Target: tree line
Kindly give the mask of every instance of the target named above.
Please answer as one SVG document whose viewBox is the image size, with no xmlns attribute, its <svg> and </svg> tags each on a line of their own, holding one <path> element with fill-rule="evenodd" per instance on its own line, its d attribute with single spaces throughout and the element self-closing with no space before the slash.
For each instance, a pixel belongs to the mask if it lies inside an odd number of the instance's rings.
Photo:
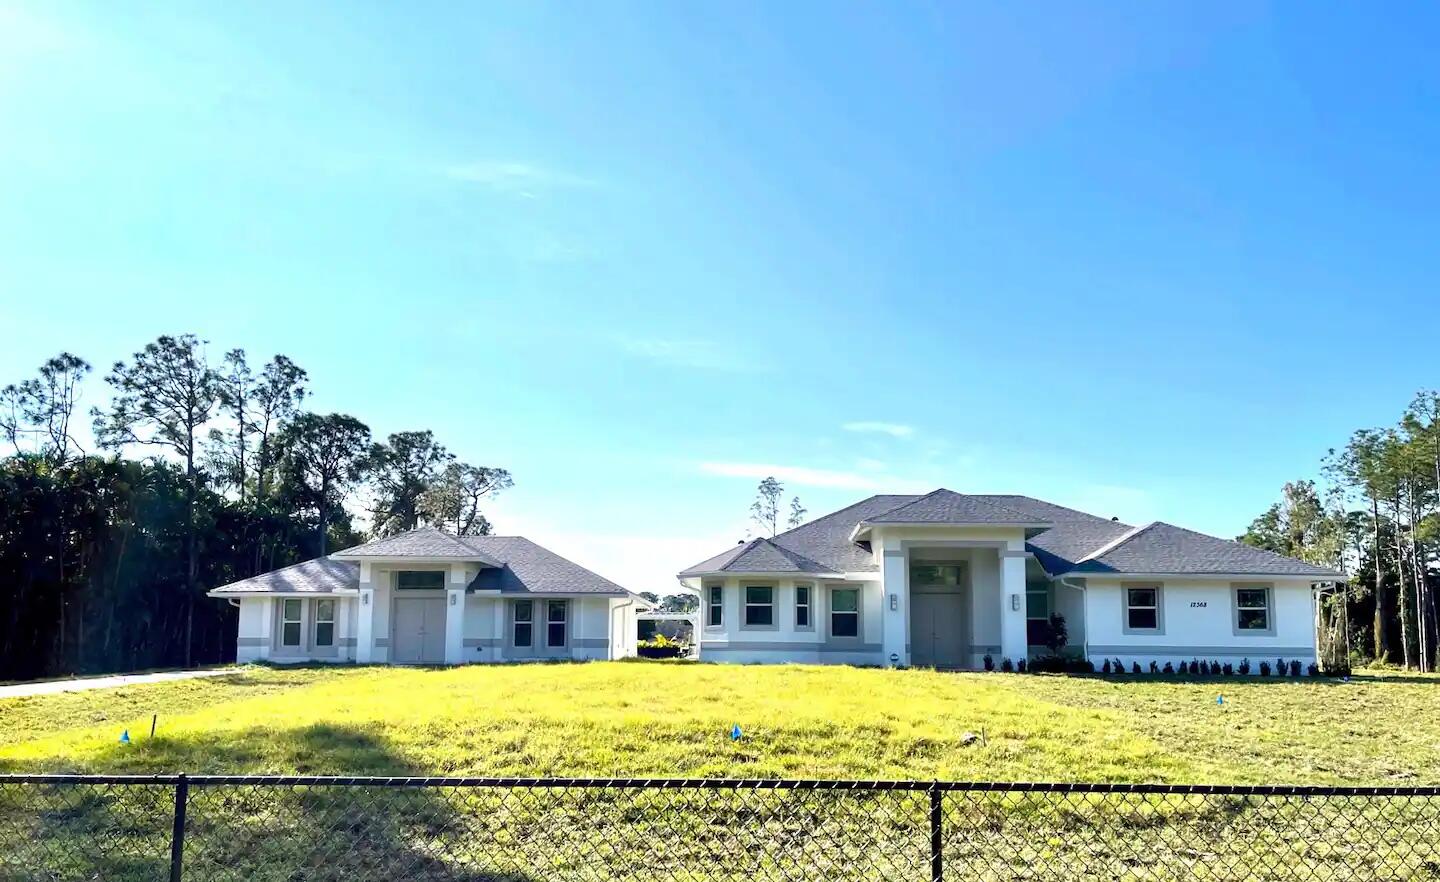
<svg viewBox="0 0 1440 882">
<path fill-rule="evenodd" d="M 507 470 L 463 463 L 425 430 L 400 431 L 377 440 L 363 421 L 348 414 L 311 412 L 308 373 L 283 354 L 255 367 L 242 349 L 232 349 L 212 364 L 203 340 L 191 334 L 160 337 L 105 373 L 109 403 L 82 411 L 80 399 L 93 367 L 79 356 L 63 352 L 41 365 L 34 377 L 0 388 L 0 600 L 0 680 L 220 662 L 234 657 L 235 610 L 203 595 L 210 588 L 298 562 L 371 538 L 430 524 L 464 536 L 490 533 L 483 505 L 513 482 Z M 87 449 L 76 429 L 89 415 L 95 449 Z"/>
<path fill-rule="evenodd" d="M 1346 574 L 1346 581 L 1323 594 L 1319 610 L 1322 650 L 1353 662 L 1374 661 L 1427 671 L 1435 670 L 1440 639 L 1440 617 L 1437 613 L 1435 563 L 1440 557 L 1440 391 L 1421 391 L 1392 426 L 1356 430 L 1343 447 L 1330 450 L 1319 468 L 1323 486 L 1310 478 L 1285 484 L 1280 501 L 1254 520 L 1240 541 L 1333 568 Z"/>
</svg>

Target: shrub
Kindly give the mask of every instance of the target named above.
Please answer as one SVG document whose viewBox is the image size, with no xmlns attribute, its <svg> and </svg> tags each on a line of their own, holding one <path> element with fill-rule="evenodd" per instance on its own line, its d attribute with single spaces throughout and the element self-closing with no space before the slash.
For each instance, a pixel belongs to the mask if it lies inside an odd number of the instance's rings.
<svg viewBox="0 0 1440 882">
<path fill-rule="evenodd" d="M 1058 614 L 1053 614 L 1049 617 L 1046 638 L 1044 642 L 1046 646 L 1054 656 L 1059 656 L 1068 641 L 1068 630 L 1065 618 Z"/>
<path fill-rule="evenodd" d="M 1026 673 L 1028 665 L 1027 659 L 1022 658 L 1017 661 L 1016 669 L 1018 673 Z"/>
<path fill-rule="evenodd" d="M 1312 662 L 1308 665 L 1307 672 L 1309 677 L 1319 677 L 1321 672 L 1318 664 Z"/>
<path fill-rule="evenodd" d="M 1107 658 L 1104 662 L 1102 670 L 1102 673 L 1108 675 L 1112 673 L 1111 661 Z"/>
<path fill-rule="evenodd" d="M 1262 677 L 1268 677 L 1271 673 L 1271 667 L 1269 662 L 1262 660 L 1259 664 L 1259 675 Z"/>
<path fill-rule="evenodd" d="M 1238 668 L 1239 675 L 1249 675 L 1251 671 L 1251 666 L 1248 658 L 1243 658 Z"/>
<path fill-rule="evenodd" d="M 1290 677 L 1299 677 L 1301 673 L 1301 662 L 1298 660 L 1291 660 L 1290 665 Z"/>
<path fill-rule="evenodd" d="M 1151 660 L 1149 663 L 1149 672 L 1152 674 L 1156 674 L 1160 672 L 1159 666 L 1155 660 Z"/>
<path fill-rule="evenodd" d="M 1132 674 L 1138 675 L 1142 673 L 1142 669 L 1138 662 L 1132 662 Z"/>
<path fill-rule="evenodd" d="M 983 662 L 984 670 L 988 672 L 993 672 L 995 669 L 994 659 L 990 654 L 986 654 L 983 658 Z"/>
<path fill-rule="evenodd" d="M 1003 672 L 1010 673 L 1014 671 L 1014 665 L 1012 661 L 1008 656 L 1002 660 L 1000 670 Z"/>
<path fill-rule="evenodd" d="M 1217 660 L 1212 660 L 1210 664 L 1211 672 L 1212 675 L 1220 675 L 1222 672 L 1222 664 Z"/>
<path fill-rule="evenodd" d="M 1234 674 L 1234 666 L 1230 663 L 1226 662 L 1223 666 L 1222 672 L 1226 676 L 1230 676 Z"/>
<path fill-rule="evenodd" d="M 1167 661 L 1163 669 L 1163 673 L 1168 674 L 1174 674 L 1175 670 L 1173 664 Z"/>
<path fill-rule="evenodd" d="M 1122 662 L 1119 658 L 1115 658 L 1113 663 L 1116 673 L 1124 674 L 1125 670 L 1125 667 Z"/>
<path fill-rule="evenodd" d="M 1288 669 L 1288 663 L 1282 658 L 1277 658 L 1274 670 L 1274 675 L 1278 677 L 1284 677 Z"/>
<path fill-rule="evenodd" d="M 1192 660 L 1188 666 L 1188 673 L 1193 676 L 1200 673 L 1198 660 Z"/>
</svg>

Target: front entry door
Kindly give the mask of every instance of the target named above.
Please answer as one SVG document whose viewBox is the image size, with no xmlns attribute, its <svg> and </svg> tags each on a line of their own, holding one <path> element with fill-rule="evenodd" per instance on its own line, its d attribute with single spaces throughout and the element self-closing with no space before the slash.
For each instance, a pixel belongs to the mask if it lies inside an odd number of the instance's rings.
<svg viewBox="0 0 1440 882">
<path fill-rule="evenodd" d="M 392 630 L 394 637 L 394 661 L 403 664 L 440 664 L 444 662 L 446 601 L 444 597 L 432 597 L 419 598 L 396 598 L 395 605 L 395 619 Z"/>
<path fill-rule="evenodd" d="M 911 656 L 913 665 L 925 667 L 960 667 L 968 663 L 965 653 L 963 593 L 952 591 L 930 593 L 915 593 L 912 598 Z"/>
</svg>

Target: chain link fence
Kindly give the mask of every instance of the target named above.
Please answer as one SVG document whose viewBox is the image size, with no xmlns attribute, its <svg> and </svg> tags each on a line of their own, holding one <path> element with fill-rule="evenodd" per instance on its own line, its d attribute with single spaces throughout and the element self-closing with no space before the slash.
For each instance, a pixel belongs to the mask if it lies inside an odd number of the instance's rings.
<svg viewBox="0 0 1440 882">
<path fill-rule="evenodd" d="M 488 779 L 257 777 L 0 776 L 0 881 L 122 880 L 289 882 L 423 880 L 486 882 L 537 880 L 823 880 L 1254 879 L 1313 880 L 1440 879 L 1440 788 L 1356 788 L 672 779 Z"/>
</svg>

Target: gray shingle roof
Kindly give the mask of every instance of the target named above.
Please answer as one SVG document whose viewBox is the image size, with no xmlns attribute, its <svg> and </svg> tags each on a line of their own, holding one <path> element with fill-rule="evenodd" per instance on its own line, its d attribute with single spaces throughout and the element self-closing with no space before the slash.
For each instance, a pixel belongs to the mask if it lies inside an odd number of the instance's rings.
<svg viewBox="0 0 1440 882">
<path fill-rule="evenodd" d="M 889 524 L 1022 524 L 1037 523 L 1034 519 L 997 501 L 996 497 L 962 494 L 942 488 L 908 502 L 903 503 L 888 511 L 867 518 L 861 523 L 878 525 Z"/>
<path fill-rule="evenodd" d="M 498 566 L 500 562 L 490 557 L 482 550 L 462 539 L 431 527 L 423 527 L 396 535 L 381 538 L 337 553 L 347 558 L 369 557 L 376 558 L 401 558 L 408 557 L 478 561 L 493 566 Z"/>
<path fill-rule="evenodd" d="M 504 562 L 501 567 L 481 570 L 469 587 L 475 590 L 499 590 L 503 592 L 543 594 L 549 593 L 613 595 L 634 595 L 619 585 L 523 537 L 477 536 L 462 540 Z"/>
<path fill-rule="evenodd" d="M 476 590 L 499 590 L 506 593 L 528 594 L 586 594 L 639 597 L 621 586 L 523 537 L 476 536 L 460 538 L 426 528 L 357 547 L 369 550 L 365 556 L 398 558 L 413 557 L 450 557 L 457 560 L 490 562 L 467 587 Z M 327 557 L 319 558 L 222 586 L 210 593 L 218 595 L 238 595 L 260 593 L 328 593 L 338 590 L 358 590 L 359 563 Z M 372 550 L 377 547 L 401 550 L 382 555 Z M 433 538 L 435 534 L 449 541 L 448 545 Z"/>
<path fill-rule="evenodd" d="M 879 569 L 868 543 L 849 540 L 858 523 L 952 523 L 948 518 L 1004 512 L 1005 523 L 1051 524 L 1025 543 L 1048 574 L 1122 572 L 1182 575 L 1212 573 L 1268 575 L 1313 575 L 1319 578 L 1337 578 L 1338 573 L 1238 543 L 1158 523 L 1139 531 L 1127 524 L 1022 495 L 1003 494 L 959 494 L 946 490 L 920 496 L 908 495 L 874 496 L 767 540 L 781 551 L 815 563 L 817 572 L 861 572 Z M 751 564 L 749 549 L 755 544 L 747 542 L 688 569 L 681 576 L 713 572 L 789 572 L 769 565 L 762 569 Z M 1107 552 L 1088 562 L 1086 558 L 1101 549 Z M 974 519 L 964 523 L 985 523 Z"/>
<path fill-rule="evenodd" d="M 810 573 L 839 572 L 792 550 L 781 546 L 769 539 L 757 538 L 683 572 L 681 576 L 718 572 L 747 573 Z"/>
<path fill-rule="evenodd" d="M 314 559 L 228 584 L 216 589 L 211 593 L 220 594 L 280 593 L 331 593 L 338 590 L 357 590 L 359 565 L 352 562 L 340 561 L 328 557 Z"/>
<path fill-rule="evenodd" d="M 1161 522 L 1155 522 L 1137 530 L 1108 548 L 1095 549 L 1104 552 L 1079 562 L 1072 572 L 1080 574 L 1114 573 L 1196 575 L 1211 574 L 1311 576 L 1324 579 L 1340 578 L 1340 574 L 1326 568 L 1237 542 L 1213 537 Z"/>
</svg>

